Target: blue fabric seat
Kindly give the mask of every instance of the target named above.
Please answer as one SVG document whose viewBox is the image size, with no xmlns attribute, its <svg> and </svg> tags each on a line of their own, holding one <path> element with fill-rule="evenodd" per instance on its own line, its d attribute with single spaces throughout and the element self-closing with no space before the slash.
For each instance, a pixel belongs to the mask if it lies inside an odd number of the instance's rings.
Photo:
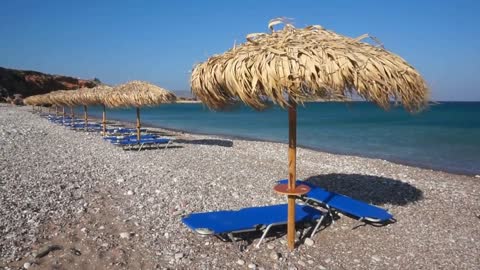
<svg viewBox="0 0 480 270">
<path fill-rule="evenodd" d="M 296 184 L 298 185 L 303 184 L 308 186 L 312 189 L 300 198 L 308 202 L 313 201 L 326 207 L 327 209 L 336 211 L 356 218 L 362 221 L 366 221 L 374 223 L 385 223 L 393 220 L 393 215 L 384 209 L 350 197 L 333 192 L 331 192 L 307 182 L 297 180 Z M 277 182 L 280 184 L 287 184 L 288 180 L 284 179 Z"/>
<path fill-rule="evenodd" d="M 137 137 L 136 133 L 131 135 L 127 135 L 111 136 L 106 136 L 102 138 L 105 140 L 107 140 L 112 142 L 124 140 L 135 140 Z M 141 134 L 141 139 L 159 138 L 158 137 L 158 136 L 154 134 Z"/>
<path fill-rule="evenodd" d="M 130 149 L 134 147 L 139 146 L 138 152 L 139 151 L 145 146 L 155 146 L 159 147 L 164 144 L 166 149 L 170 144 L 172 140 L 170 139 L 165 138 L 149 137 L 141 137 L 140 140 L 137 140 L 136 136 L 133 138 L 129 137 L 124 139 L 115 140 L 111 140 L 111 143 L 126 148 L 126 147 Z"/>
<path fill-rule="evenodd" d="M 232 234 L 253 231 L 265 231 L 256 247 L 258 247 L 271 227 L 281 225 L 285 225 L 287 222 L 288 208 L 287 204 L 276 205 L 244 208 L 239 210 L 230 210 L 199 213 L 192 213 L 182 218 L 182 222 L 188 227 L 199 234 L 206 235 L 227 235 L 234 241 Z M 312 234 L 317 230 L 325 215 L 323 212 L 307 205 L 295 205 L 295 223 L 318 222 Z"/>
<path fill-rule="evenodd" d="M 72 123 L 66 124 L 67 127 L 76 128 L 93 127 L 101 127 L 101 125 L 97 123 L 90 123 L 86 124 L 83 122 L 75 122 L 77 123 Z"/>
<path fill-rule="evenodd" d="M 128 133 L 132 133 L 137 132 L 136 128 L 125 128 L 122 127 L 118 128 L 109 128 L 105 130 L 109 133 L 121 133 L 119 134 Z M 146 129 L 141 127 L 140 132 L 146 132 Z"/>
</svg>

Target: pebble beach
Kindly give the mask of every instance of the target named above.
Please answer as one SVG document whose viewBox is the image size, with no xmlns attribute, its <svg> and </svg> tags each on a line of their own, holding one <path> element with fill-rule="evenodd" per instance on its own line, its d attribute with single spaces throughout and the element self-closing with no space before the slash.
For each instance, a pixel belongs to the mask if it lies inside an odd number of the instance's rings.
<svg viewBox="0 0 480 270">
<path fill-rule="evenodd" d="M 297 248 L 292 252 L 287 250 L 285 230 L 279 229 L 256 248 L 260 235 L 253 235 L 235 243 L 223 241 L 215 237 L 200 237 L 182 224 L 181 217 L 190 213 L 285 203 L 287 199 L 272 192 L 276 181 L 287 177 L 287 144 L 253 141 L 163 130 L 177 139 L 171 147 L 141 151 L 125 151 L 103 140 L 99 133 L 75 131 L 52 123 L 32 112 L 31 108 L 0 105 L 0 269 L 478 269 L 480 262 L 480 177 L 459 175 L 396 164 L 384 160 L 333 154 L 299 148 L 297 154 L 297 177 L 317 184 L 330 190 L 386 208 L 394 215 L 396 222 L 382 227 L 370 226 L 340 214 L 332 223 L 329 219 L 311 239 L 299 231 Z"/>
</svg>

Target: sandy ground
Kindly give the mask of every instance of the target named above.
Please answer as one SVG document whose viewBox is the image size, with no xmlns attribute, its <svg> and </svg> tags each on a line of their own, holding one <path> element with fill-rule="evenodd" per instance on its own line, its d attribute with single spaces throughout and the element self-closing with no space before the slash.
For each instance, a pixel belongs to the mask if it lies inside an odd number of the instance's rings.
<svg viewBox="0 0 480 270">
<path fill-rule="evenodd" d="M 330 154 L 304 149 L 298 149 L 298 177 L 334 191 L 387 208 L 398 222 L 382 227 L 370 226 L 341 215 L 334 223 L 327 221 L 320 231 L 310 239 L 300 233 L 297 249 L 293 252 L 287 251 L 283 227 L 268 236 L 265 243 L 257 249 L 258 234 L 243 235 L 244 240 L 236 243 L 224 242 L 214 237 L 199 237 L 181 223 L 181 216 L 194 212 L 284 203 L 285 199 L 272 191 L 274 182 L 287 176 L 287 148 L 285 144 L 226 139 L 214 136 L 174 133 L 177 143 L 170 148 L 141 151 L 125 151 L 102 140 L 99 134 L 72 130 L 53 124 L 24 108 L 0 106 L 0 269 L 309 269 L 477 269 L 480 264 L 480 179 L 401 165 L 382 160 Z"/>
</svg>

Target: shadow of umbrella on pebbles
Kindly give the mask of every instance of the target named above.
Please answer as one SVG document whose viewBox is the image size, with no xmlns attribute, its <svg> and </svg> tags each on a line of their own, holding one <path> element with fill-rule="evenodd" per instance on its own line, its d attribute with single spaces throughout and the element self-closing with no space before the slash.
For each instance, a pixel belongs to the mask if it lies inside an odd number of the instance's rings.
<svg viewBox="0 0 480 270">
<path fill-rule="evenodd" d="M 334 174 L 319 175 L 308 177 L 305 181 L 330 191 L 345 195 L 368 203 L 381 206 L 387 204 L 403 206 L 423 199 L 423 192 L 419 189 L 405 182 L 389 178 L 369 175 L 353 174 Z"/>
</svg>

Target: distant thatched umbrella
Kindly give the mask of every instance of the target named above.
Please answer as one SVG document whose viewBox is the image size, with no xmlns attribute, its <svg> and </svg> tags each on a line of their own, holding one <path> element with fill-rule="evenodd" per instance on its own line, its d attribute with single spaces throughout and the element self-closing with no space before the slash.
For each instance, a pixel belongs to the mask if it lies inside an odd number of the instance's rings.
<svg viewBox="0 0 480 270">
<path fill-rule="evenodd" d="M 141 126 L 140 119 L 140 107 L 147 106 L 152 106 L 164 103 L 171 103 L 176 100 L 176 96 L 167 90 L 149 83 L 140 81 L 132 81 L 121 85 L 116 86 L 104 101 L 108 107 L 135 107 L 137 115 L 137 139 L 140 140 L 140 130 Z"/>
<path fill-rule="evenodd" d="M 89 128 L 88 127 L 88 109 L 87 105 L 89 105 L 83 101 L 82 96 L 83 96 L 85 92 L 89 90 L 89 88 L 80 88 L 78 89 L 73 91 L 72 90 L 70 95 L 66 96 L 65 95 L 66 101 L 71 108 L 72 113 L 73 111 L 73 106 L 83 106 L 84 112 L 84 119 L 85 129 Z M 73 126 L 73 121 L 72 124 Z"/>
<path fill-rule="evenodd" d="M 103 129 L 103 133 L 105 136 L 106 132 L 106 118 L 105 99 L 111 92 L 113 88 L 107 85 L 100 85 L 95 87 L 81 92 L 77 97 L 82 104 L 91 105 L 102 105 L 103 107 L 102 121 Z"/>
<path fill-rule="evenodd" d="M 70 106 L 70 96 L 72 93 L 72 91 L 66 90 L 59 90 L 57 91 L 51 92 L 48 97 L 50 102 L 56 106 L 61 106 L 62 108 L 62 115 L 64 119 L 65 117 L 65 108 L 66 106 Z"/>
<path fill-rule="evenodd" d="M 28 97 L 23 100 L 24 104 L 28 106 L 32 106 L 32 110 L 35 111 L 35 106 L 36 106 L 38 101 L 38 97 L 36 96 L 31 96 L 29 97 Z"/>
<path fill-rule="evenodd" d="M 367 36 L 355 39 L 339 35 L 320 26 L 310 26 L 303 29 L 297 29 L 282 19 L 273 19 L 269 25 L 271 33 L 252 34 L 247 36 L 247 42 L 222 54 L 211 57 L 207 61 L 196 66 L 192 72 L 191 83 L 192 92 L 203 102 L 212 109 L 221 109 L 240 101 L 256 109 L 264 109 L 269 101 L 289 110 L 289 170 L 288 185 L 283 187 L 283 193 L 288 195 L 289 212 L 288 217 L 288 247 L 294 249 L 295 235 L 294 211 L 295 195 L 309 190 L 304 187 L 296 187 L 296 106 L 308 100 L 323 99 L 344 99 L 354 93 L 385 108 L 389 108 L 391 100 L 400 101 L 409 112 L 419 110 L 427 104 L 428 90 L 424 80 L 416 70 L 400 57 L 380 47 L 376 47 L 360 41 Z M 278 31 L 273 31 L 273 26 L 284 22 L 285 27 Z"/>
</svg>

